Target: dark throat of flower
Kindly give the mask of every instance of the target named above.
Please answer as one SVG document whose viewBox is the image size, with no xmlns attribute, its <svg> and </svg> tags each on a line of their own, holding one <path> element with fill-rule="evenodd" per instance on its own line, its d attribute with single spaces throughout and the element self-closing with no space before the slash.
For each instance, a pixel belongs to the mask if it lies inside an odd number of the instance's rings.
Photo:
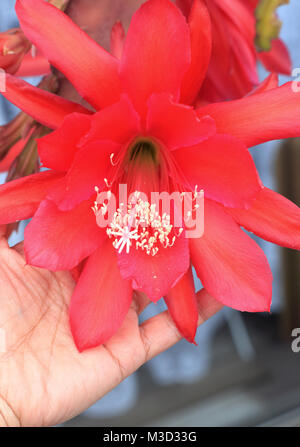
<svg viewBox="0 0 300 447">
<path fill-rule="evenodd" d="M 143 250 L 146 254 L 154 256 L 161 250 L 172 246 L 183 231 L 183 225 L 174 227 L 174 218 L 175 206 L 172 202 L 170 211 L 165 212 L 161 200 L 153 204 L 153 193 L 159 194 L 164 193 L 167 201 L 173 192 L 181 194 L 183 190 L 183 181 L 173 161 L 170 153 L 160 143 L 148 138 L 136 138 L 118 157 L 118 161 L 112 161 L 112 167 L 111 174 L 107 182 L 109 197 L 114 194 L 118 208 L 111 215 L 106 231 L 109 237 L 113 239 L 113 245 L 120 253 L 125 249 L 128 254 L 132 244 L 137 249 Z M 100 217 L 109 213 L 109 206 L 105 205 L 98 208 L 98 197 L 94 209 L 99 226 Z M 119 185 L 126 185 L 128 202 L 119 201 Z"/>
</svg>

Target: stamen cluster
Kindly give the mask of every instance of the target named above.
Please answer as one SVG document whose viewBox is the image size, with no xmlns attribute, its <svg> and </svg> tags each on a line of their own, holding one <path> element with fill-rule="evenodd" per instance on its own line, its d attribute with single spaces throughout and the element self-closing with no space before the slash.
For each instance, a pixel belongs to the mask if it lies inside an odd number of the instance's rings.
<svg viewBox="0 0 300 447">
<path fill-rule="evenodd" d="M 160 215 L 155 204 L 150 204 L 148 200 L 144 200 L 140 197 L 141 193 L 137 191 L 133 194 L 133 198 L 126 206 L 122 202 L 118 209 L 114 212 L 113 217 L 106 230 L 109 238 L 114 238 L 113 245 L 120 254 L 125 247 L 128 254 L 131 247 L 135 241 L 135 248 L 143 250 L 149 255 L 153 256 L 157 254 L 160 248 L 167 248 L 173 246 L 177 237 L 182 233 L 183 228 L 179 228 L 175 235 L 174 227 L 171 221 L 170 215 L 166 213 Z M 103 204 L 99 209 L 97 200 L 93 209 L 96 215 L 100 212 L 104 215 L 108 212 L 108 204 Z"/>
</svg>

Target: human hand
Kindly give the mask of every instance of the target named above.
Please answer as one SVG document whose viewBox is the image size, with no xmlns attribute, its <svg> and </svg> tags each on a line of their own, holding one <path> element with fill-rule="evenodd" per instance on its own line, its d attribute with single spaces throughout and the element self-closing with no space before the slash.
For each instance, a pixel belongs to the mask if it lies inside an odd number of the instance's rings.
<svg viewBox="0 0 300 447">
<path fill-rule="evenodd" d="M 0 328 L 6 339 L 6 352 L 0 353 L 0 426 L 50 426 L 71 418 L 83 411 L 107 393 L 151 358 L 175 344 L 181 337 L 168 313 L 164 312 L 139 325 L 138 315 L 150 302 L 142 295 L 136 295 L 126 318 L 120 330 L 104 345 L 79 353 L 76 348 L 69 328 L 68 307 L 75 282 L 70 272 L 59 272 L 55 273 L 25 265 L 22 244 L 10 249 L 4 236 L 0 241 Z M 199 324 L 217 312 L 222 306 L 203 290 L 199 294 Z"/>
</svg>

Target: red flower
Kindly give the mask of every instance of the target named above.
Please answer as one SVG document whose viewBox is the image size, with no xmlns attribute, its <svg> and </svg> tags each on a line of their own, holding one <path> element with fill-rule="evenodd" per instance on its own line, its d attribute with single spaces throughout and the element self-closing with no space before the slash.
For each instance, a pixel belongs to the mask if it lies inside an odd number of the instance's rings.
<svg viewBox="0 0 300 447">
<path fill-rule="evenodd" d="M 291 71 L 291 62 L 288 51 L 280 39 L 273 40 L 271 50 L 267 52 L 260 52 L 256 50 L 255 43 L 256 27 L 255 10 L 259 0 L 202 0 L 202 9 L 207 8 L 211 20 L 212 46 L 211 57 L 206 77 L 199 96 L 199 100 L 208 102 L 239 98 L 246 95 L 252 88 L 258 84 L 257 65 L 258 58 L 268 71 L 290 75 Z M 192 8 L 193 0 L 175 0 L 195 28 Z"/>
<path fill-rule="evenodd" d="M 270 309 L 272 276 L 264 254 L 252 239 L 245 234 L 240 225 L 271 241 L 293 248 L 300 248 L 299 209 L 292 203 L 262 186 L 247 147 L 267 140 L 300 135 L 300 96 L 292 92 L 291 84 L 268 90 L 273 84 L 273 77 L 262 85 L 258 93 L 240 100 L 208 106 L 197 110 L 181 103 L 183 99 L 192 102 L 206 71 L 209 57 L 209 22 L 200 0 L 195 0 L 193 7 L 193 26 L 191 30 L 179 9 L 169 0 L 149 0 L 133 15 L 120 62 L 95 43 L 65 15 L 44 1 L 17 0 L 16 9 L 24 32 L 55 66 L 64 73 L 82 95 L 97 111 L 93 113 L 74 103 L 33 87 L 14 77 L 8 75 L 6 97 L 55 132 L 39 140 L 39 152 L 42 163 L 51 170 L 10 182 L 0 188 L 0 225 L 35 216 L 26 228 L 24 245 L 28 264 L 53 270 L 72 269 L 86 260 L 71 301 L 70 310 L 71 327 L 77 347 L 81 350 L 103 343 L 117 331 L 129 310 L 133 288 L 144 292 L 154 301 L 164 296 L 170 312 L 181 333 L 190 341 L 194 340 L 197 324 L 197 307 L 191 270 L 192 263 L 208 292 L 224 304 L 240 310 L 263 311 Z M 145 238 L 145 250 L 136 249 L 135 233 L 127 251 L 125 227 L 100 228 L 91 209 L 95 200 L 94 188 L 107 189 L 106 184 L 117 193 L 119 183 L 127 183 L 129 191 L 173 191 L 198 186 L 205 190 L 205 232 L 200 239 L 188 239 L 178 233 L 169 245 L 167 228 L 163 226 L 162 243 Z"/>
</svg>

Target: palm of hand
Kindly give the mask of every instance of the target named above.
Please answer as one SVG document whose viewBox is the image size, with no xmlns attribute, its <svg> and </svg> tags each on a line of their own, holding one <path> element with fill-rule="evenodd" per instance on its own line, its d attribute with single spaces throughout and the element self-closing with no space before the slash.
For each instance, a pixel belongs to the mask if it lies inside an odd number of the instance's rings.
<svg viewBox="0 0 300 447">
<path fill-rule="evenodd" d="M 5 239 L 0 239 L 0 322 L 1 334 L 6 340 L 6 352 L 0 353 L 0 425 L 21 425 L 30 426 L 53 425 L 75 416 L 99 399 L 149 359 L 178 341 L 180 337 L 167 312 L 157 315 L 139 326 L 138 315 L 147 304 L 146 299 L 141 296 L 135 296 L 129 312 L 119 332 L 105 345 L 80 353 L 76 350 L 69 327 L 68 312 L 68 305 L 75 284 L 70 272 L 61 272 L 53 273 L 26 265 L 21 246 L 14 249 L 9 248 Z M 205 302 L 205 296 L 202 302 L 201 323 L 221 307 L 215 301 Z"/>
</svg>

